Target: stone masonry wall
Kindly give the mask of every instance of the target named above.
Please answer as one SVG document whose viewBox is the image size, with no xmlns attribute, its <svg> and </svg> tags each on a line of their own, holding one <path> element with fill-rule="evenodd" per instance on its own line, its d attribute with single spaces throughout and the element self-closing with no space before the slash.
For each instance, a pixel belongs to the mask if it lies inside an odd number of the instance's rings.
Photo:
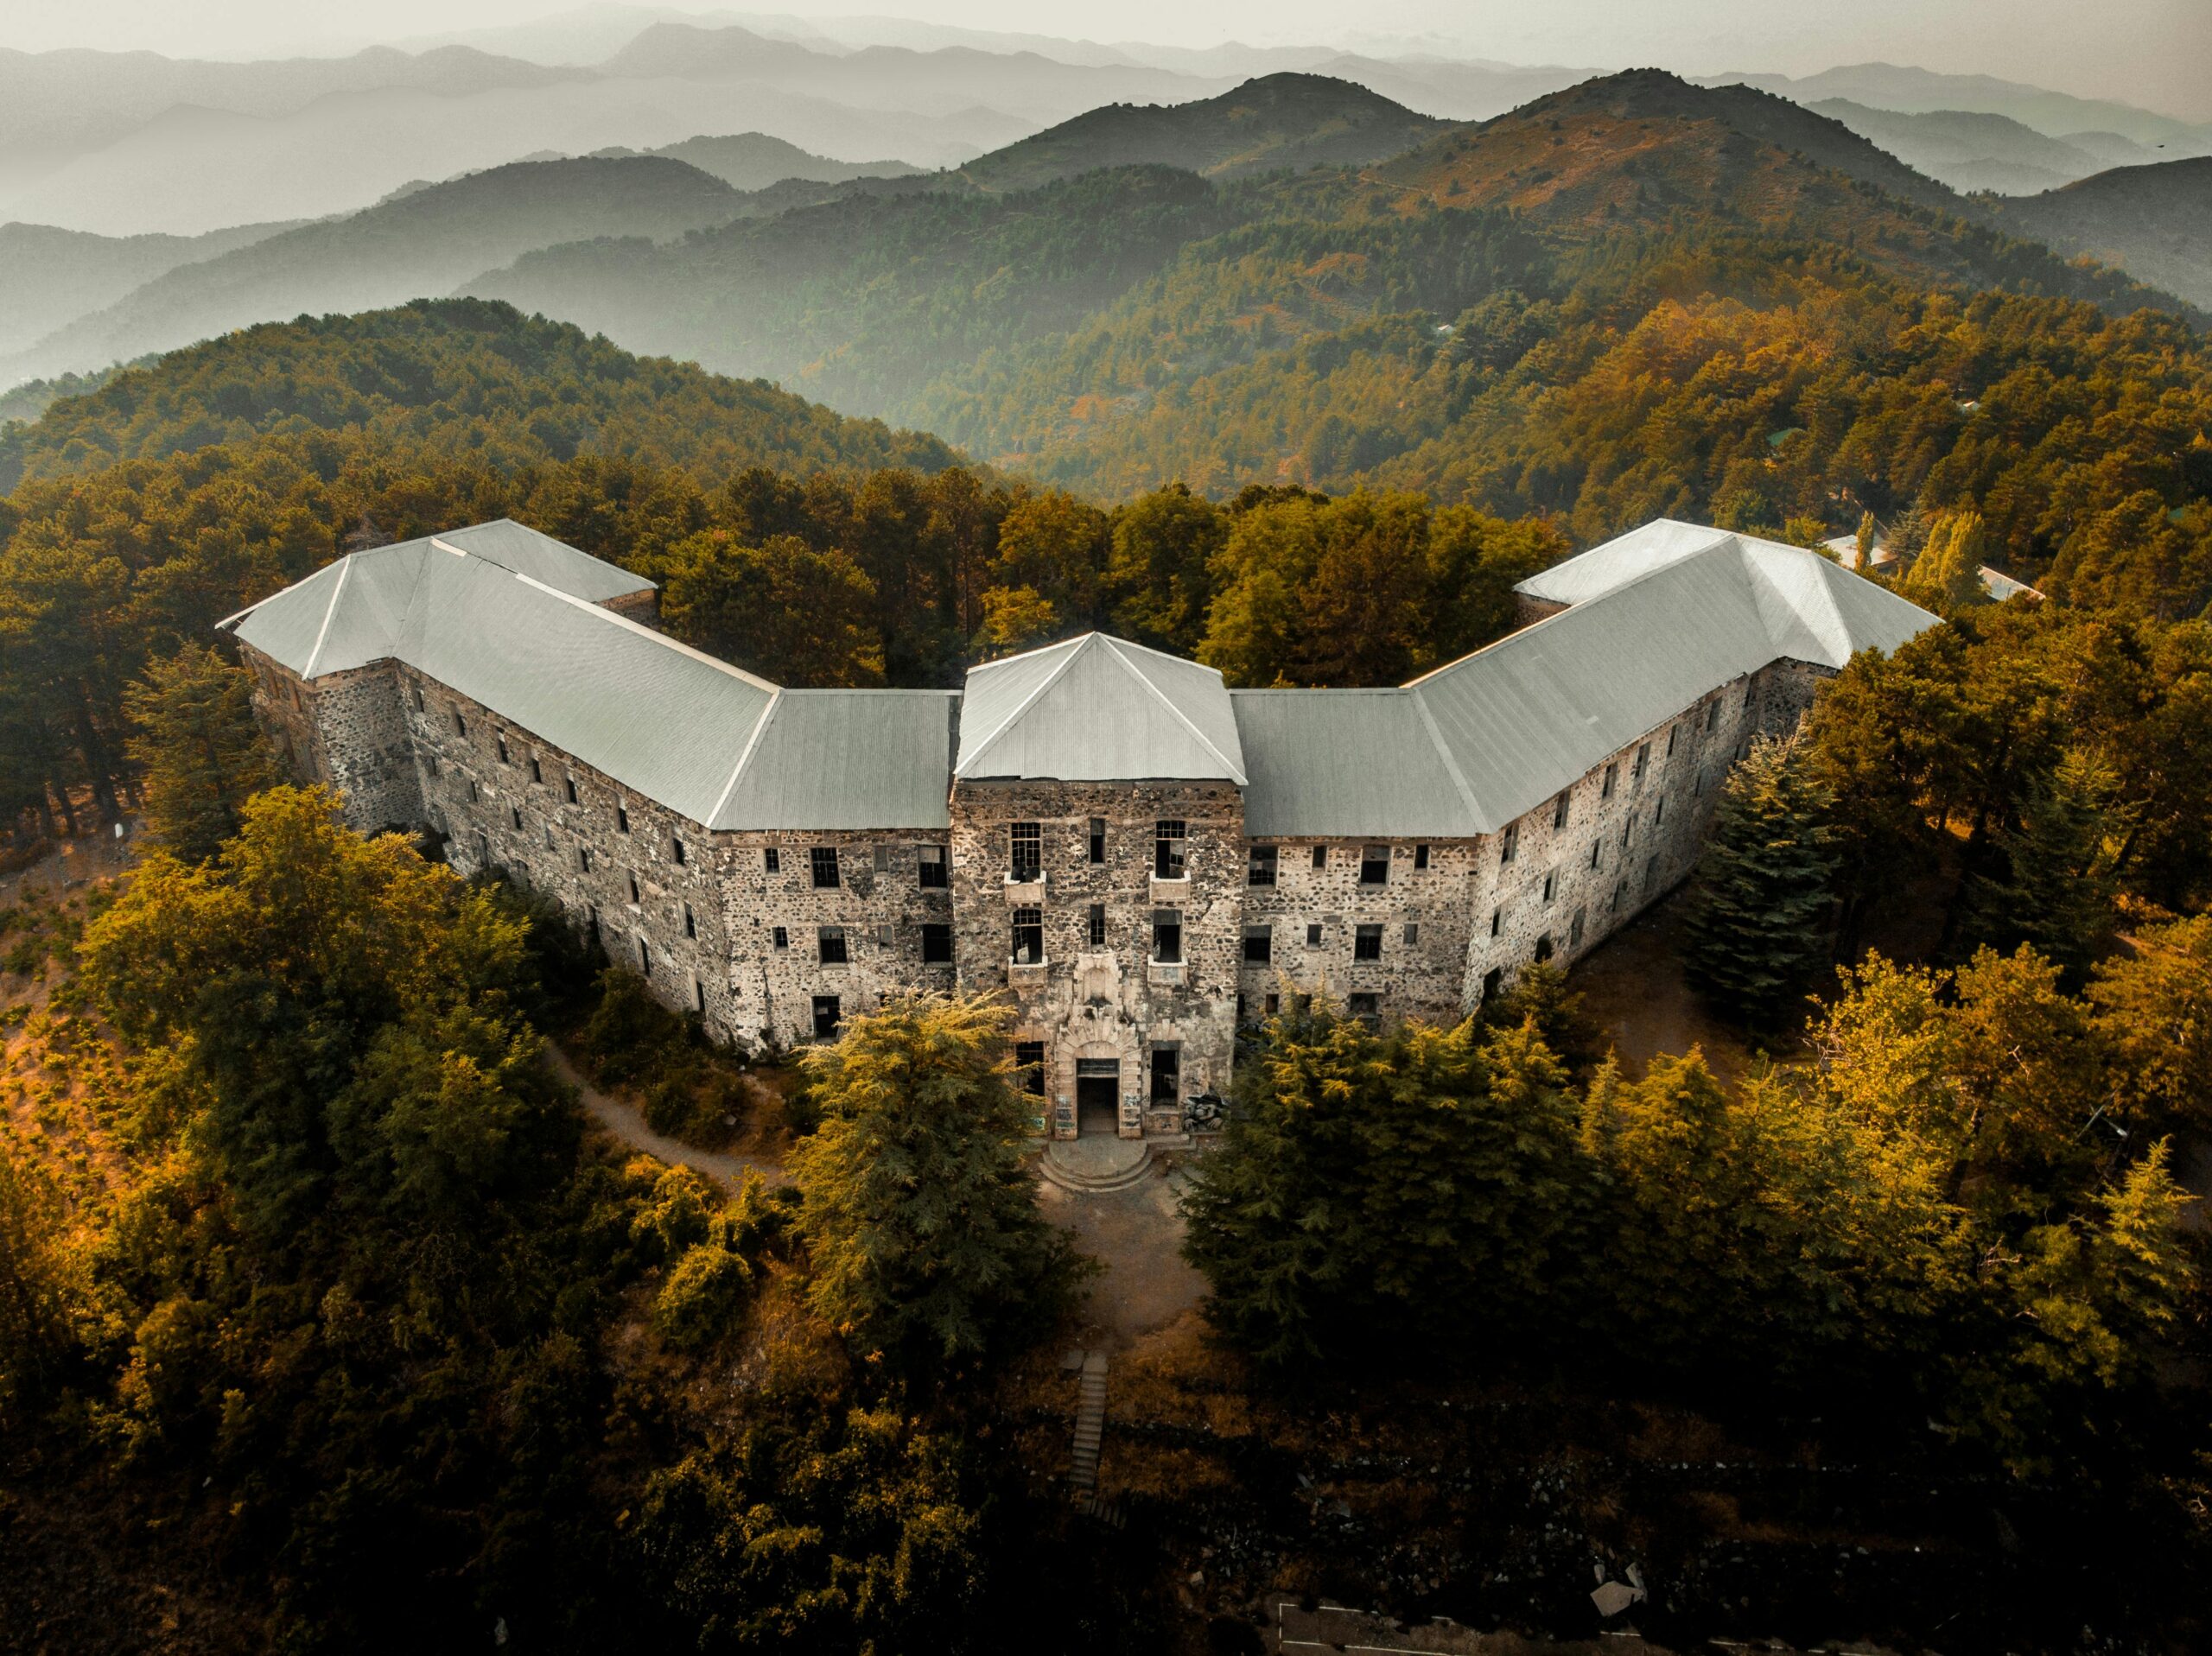
<svg viewBox="0 0 2212 1656">
<path fill-rule="evenodd" d="M 251 647 L 241 644 L 241 653 L 256 676 L 254 707 L 301 780 L 328 786 L 341 796 L 344 820 L 364 834 L 423 821 L 423 804 L 394 663 L 386 661 L 306 682 Z"/>
<path fill-rule="evenodd" d="M 1056 1134 L 1076 1133 L 1077 1062 L 1112 1060 L 1119 1065 L 1121 1134 L 1181 1131 L 1180 1099 L 1227 1088 L 1233 1054 L 1245 866 L 1242 795 L 1232 784 L 960 783 L 951 802 L 956 949 L 963 987 L 1007 990 L 1019 1007 L 1014 1038 L 1046 1048 L 1045 1094 Z M 1012 823 L 1039 824 L 1041 879 L 1019 885 L 1009 880 Z M 1156 828 L 1163 819 L 1185 823 L 1185 878 L 1166 882 L 1154 878 Z M 1014 913 L 1029 907 L 1041 911 L 1045 962 L 1021 966 L 1012 960 Z M 1181 963 L 1166 967 L 1152 961 L 1154 910 L 1169 909 L 1181 913 Z M 1168 1044 L 1178 1049 L 1177 1103 L 1155 1108 L 1152 1097 L 1154 1053 Z M 1105 822 L 1104 861 L 1089 860 L 1091 819 Z M 1089 941 L 1092 904 L 1104 907 L 1104 942 Z"/>
</svg>

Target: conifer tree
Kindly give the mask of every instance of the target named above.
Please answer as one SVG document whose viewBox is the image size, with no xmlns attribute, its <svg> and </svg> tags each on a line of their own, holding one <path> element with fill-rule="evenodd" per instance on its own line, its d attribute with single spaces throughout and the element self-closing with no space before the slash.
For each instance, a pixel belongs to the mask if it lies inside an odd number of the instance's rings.
<svg viewBox="0 0 2212 1656">
<path fill-rule="evenodd" d="M 1040 1215 L 1021 1154 L 1028 1114 L 1007 1083 L 1003 1009 L 982 999 L 912 996 L 849 1022 L 838 1043 L 810 1050 L 804 1056 L 824 1120 L 789 1161 L 803 1201 L 798 1228 L 810 1253 L 814 1306 L 862 1354 L 877 1354 L 909 1370 L 984 1356 L 1007 1334 L 1054 1310 L 1078 1270 L 1077 1256 Z"/>
<path fill-rule="evenodd" d="M 1834 796 L 1808 772 L 1796 739 L 1763 739 L 1730 775 L 1700 868 L 1688 921 L 1687 964 L 1692 980 L 1725 1012 L 1755 1030 L 1782 1025 L 1828 960 L 1829 946 L 1826 920 L 1838 858 L 1827 819 Z"/>
<path fill-rule="evenodd" d="M 1945 513 L 1936 520 L 1925 547 L 1914 560 L 1902 583 L 1902 594 L 1915 602 L 1948 615 L 1987 600 L 1980 572 L 1983 562 L 1986 535 L 1983 520 L 1977 512 Z"/>
<path fill-rule="evenodd" d="M 2018 825 L 1996 835 L 1999 866 L 1991 874 L 1976 878 L 1968 894 L 1967 923 L 1970 942 L 2009 952 L 2024 942 L 2059 967 L 2069 987 L 2078 988 L 2114 925 L 2114 893 L 2105 852 L 2107 822 L 2102 803 L 2110 784 L 2086 758 L 2069 754 L 2052 774 L 2031 785 Z"/>
<path fill-rule="evenodd" d="M 229 664 L 211 647 L 187 645 L 173 657 L 149 660 L 144 682 L 125 691 L 125 707 L 137 732 L 126 743 L 130 758 L 142 768 L 143 812 L 149 825 L 173 853 L 188 861 L 205 861 L 240 827 L 240 808 L 249 796 L 281 781 L 276 761 L 253 721 L 251 705 L 251 675 Z"/>
</svg>

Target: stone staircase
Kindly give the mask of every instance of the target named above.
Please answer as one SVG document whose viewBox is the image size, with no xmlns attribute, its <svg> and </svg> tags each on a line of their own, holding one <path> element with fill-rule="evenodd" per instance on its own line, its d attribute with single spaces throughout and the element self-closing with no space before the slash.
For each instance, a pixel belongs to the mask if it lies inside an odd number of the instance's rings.
<svg viewBox="0 0 2212 1656">
<path fill-rule="evenodd" d="M 1152 1148 L 1146 1141 L 1095 1135 L 1075 1139 L 1050 1141 L 1043 1152 L 1039 1162 L 1040 1177 L 1059 1188 L 1077 1195 L 1109 1193 L 1134 1187 L 1147 1177 L 1152 1164 Z"/>
<path fill-rule="evenodd" d="M 1084 1353 L 1078 1380 L 1078 1397 L 1069 1484 L 1077 1503 L 1090 1509 L 1096 1506 L 1096 1488 L 1106 1407 L 1108 1359 L 1104 1351 L 1092 1350 Z"/>
</svg>

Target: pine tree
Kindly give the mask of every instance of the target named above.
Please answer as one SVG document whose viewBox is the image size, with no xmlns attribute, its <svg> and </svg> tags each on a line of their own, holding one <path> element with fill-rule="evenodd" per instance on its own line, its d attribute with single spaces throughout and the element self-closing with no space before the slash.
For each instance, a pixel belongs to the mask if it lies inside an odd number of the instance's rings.
<svg viewBox="0 0 2212 1656">
<path fill-rule="evenodd" d="M 1722 1009 L 1751 1028 L 1771 1029 L 1783 1024 L 1830 957 L 1826 923 L 1837 860 L 1828 815 L 1834 797 L 1808 771 L 1795 739 L 1768 739 L 1755 745 L 1749 757 L 1730 774 L 1700 870 L 1688 919 L 1687 966 L 1693 982 Z"/>
<path fill-rule="evenodd" d="M 985 1356 L 1007 1333 L 1055 1311 L 1080 1267 L 1077 1257 L 1037 1209 L 1033 1177 L 1021 1161 L 1027 1111 L 1007 1084 L 1004 1009 L 985 999 L 923 995 L 891 1002 L 877 1013 L 851 1020 L 838 1043 L 810 1050 L 804 1057 L 824 1120 L 791 1157 L 790 1170 L 804 1199 L 798 1227 L 812 1259 L 814 1305 L 859 1350 L 910 1370 Z"/>
<path fill-rule="evenodd" d="M 2069 755 L 2052 774 L 2031 786 L 2018 825 L 1996 835 L 2000 866 L 1995 874 L 1975 879 L 1967 898 L 1967 929 L 1970 945 L 1986 944 L 2007 953 L 2024 942 L 2060 968 L 2069 987 L 2078 988 L 2114 925 L 2114 891 L 2105 853 L 2108 825 L 2102 802 L 2110 793 L 2109 780 L 2079 755 Z"/>
<path fill-rule="evenodd" d="M 125 750 L 142 771 L 143 812 L 149 828 L 176 856 L 189 861 L 204 861 L 240 828 L 240 808 L 249 796 L 281 781 L 276 762 L 254 722 L 251 705 L 251 675 L 229 664 L 210 647 L 188 645 L 172 657 L 149 660 L 145 680 L 125 691 L 125 707 L 136 730 Z"/>
<path fill-rule="evenodd" d="M 1936 519 L 1924 549 L 1915 558 L 1901 586 L 1902 593 L 1913 601 L 1948 615 L 1987 600 L 1980 571 L 1984 560 L 1985 529 L 1980 514 L 1969 512 L 1943 514 Z"/>
</svg>

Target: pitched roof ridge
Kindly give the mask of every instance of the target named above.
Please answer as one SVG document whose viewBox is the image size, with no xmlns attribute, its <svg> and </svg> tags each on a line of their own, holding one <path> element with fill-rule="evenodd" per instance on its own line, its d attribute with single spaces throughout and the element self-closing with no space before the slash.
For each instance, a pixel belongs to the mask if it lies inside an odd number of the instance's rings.
<svg viewBox="0 0 2212 1656">
<path fill-rule="evenodd" d="M 974 748 L 966 771 L 970 775 L 980 760 L 1027 710 L 1035 705 L 1044 694 L 1063 676 L 1090 640 L 1099 637 L 1095 631 L 1046 648 L 1059 650 L 1072 643 L 1062 658 Z M 1046 653 L 1042 650 L 1023 653 L 1029 656 Z M 1007 662 L 1023 659 L 1019 656 L 1001 659 Z"/>
<path fill-rule="evenodd" d="M 299 676 L 302 680 L 313 678 L 315 666 L 331 627 L 340 600 L 345 590 L 353 567 L 353 557 L 351 554 L 340 561 L 340 571 L 313 644 Z"/>
<path fill-rule="evenodd" d="M 1241 764 L 1228 758 L 1137 664 L 1122 653 L 1121 642 L 1107 635 L 1094 633 L 1089 636 L 1100 641 L 1103 647 L 1201 744 L 1241 786 L 1249 780 Z"/>
<path fill-rule="evenodd" d="M 779 694 L 782 687 L 590 600 L 563 591 L 534 577 L 512 570 L 489 559 L 481 560 L 513 579 L 610 624 L 771 694 Z"/>
<path fill-rule="evenodd" d="M 701 825 L 712 831 L 760 743 L 768 726 L 782 705 L 784 693 L 779 687 L 771 697 L 759 715 L 721 792 Z"/>
<path fill-rule="evenodd" d="M 1091 638 L 1101 636 L 1094 630 L 977 663 L 968 669 L 969 675 L 990 671 L 1037 657 L 1065 650 L 1071 653 Z"/>
</svg>

